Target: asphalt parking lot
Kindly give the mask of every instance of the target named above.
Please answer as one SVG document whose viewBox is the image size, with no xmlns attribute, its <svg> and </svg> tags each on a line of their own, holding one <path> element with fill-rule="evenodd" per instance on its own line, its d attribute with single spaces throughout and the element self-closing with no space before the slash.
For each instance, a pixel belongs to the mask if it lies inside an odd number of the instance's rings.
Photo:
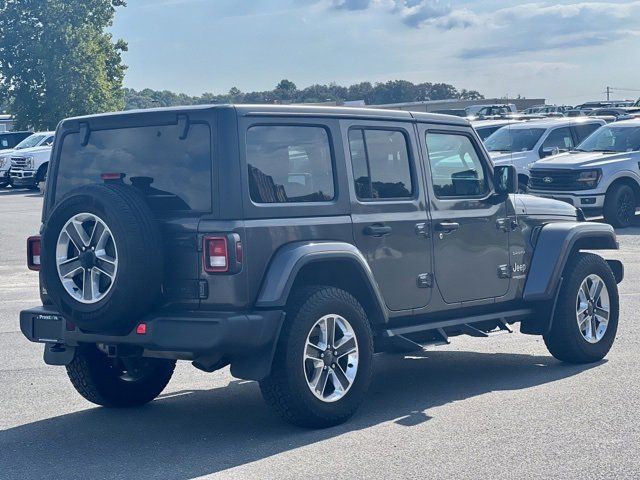
<svg viewBox="0 0 640 480">
<path fill-rule="evenodd" d="M 564 478 L 640 478 L 640 370 L 638 366 L 640 335 L 636 315 L 640 308 L 640 217 L 634 227 L 619 232 L 622 250 L 609 255 L 624 261 L 627 276 L 621 287 L 621 317 L 617 340 L 606 361 L 591 366 L 562 365 L 548 354 L 540 338 L 516 334 L 498 336 L 488 339 L 454 338 L 452 344 L 412 356 L 378 356 L 369 398 L 354 418 L 345 425 L 321 431 L 308 431 L 286 425 L 264 405 L 256 383 L 234 380 L 226 369 L 211 375 L 198 371 L 183 361 L 161 398 L 146 406 L 128 410 L 100 409 L 82 399 L 73 389 L 62 367 L 49 367 L 42 362 L 42 346 L 29 343 L 19 332 L 18 311 L 38 303 L 37 275 L 25 267 L 25 238 L 38 232 L 42 196 L 38 193 L 0 188 L 0 479 L 54 478 L 111 479 L 188 479 L 211 476 L 226 478 L 450 478 L 455 479 Z"/>
</svg>

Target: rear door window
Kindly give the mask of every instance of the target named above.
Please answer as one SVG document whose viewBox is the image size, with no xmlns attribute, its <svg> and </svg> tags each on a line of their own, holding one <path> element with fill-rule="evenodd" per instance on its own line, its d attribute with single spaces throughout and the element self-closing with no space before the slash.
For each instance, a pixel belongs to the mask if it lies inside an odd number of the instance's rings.
<svg viewBox="0 0 640 480">
<path fill-rule="evenodd" d="M 82 147 L 79 133 L 71 133 L 64 136 L 59 161 L 55 193 L 57 200 L 76 187 L 92 183 L 102 183 L 101 173 L 121 173 L 125 175 L 124 183 L 138 189 L 146 196 L 151 208 L 157 211 L 192 210 L 205 213 L 211 210 L 212 197 L 211 176 L 212 167 L 210 129 L 207 124 L 191 123 L 186 138 L 180 139 L 184 128 L 177 125 L 136 127 L 119 129 L 91 131 L 87 145 Z"/>
<path fill-rule="evenodd" d="M 358 128 L 349 131 L 349 139 L 356 195 L 360 199 L 400 199 L 413 197 L 413 184 L 407 139 L 403 133 L 397 130 L 367 129 Z"/>
<path fill-rule="evenodd" d="M 249 177 L 249 188 L 252 201 L 259 204 L 308 202 L 324 202 L 334 200 L 335 192 L 332 155 L 328 132 L 325 128 L 312 126 L 265 125 L 248 128 L 246 139 L 246 158 Z"/>
</svg>

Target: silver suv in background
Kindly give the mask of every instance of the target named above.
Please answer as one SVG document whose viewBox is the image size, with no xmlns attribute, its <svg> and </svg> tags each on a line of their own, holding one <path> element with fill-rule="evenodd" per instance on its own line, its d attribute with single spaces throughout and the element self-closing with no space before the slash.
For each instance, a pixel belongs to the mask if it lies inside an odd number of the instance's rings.
<svg viewBox="0 0 640 480">
<path fill-rule="evenodd" d="M 640 198 L 640 119 L 612 123 L 600 128 L 572 151 L 538 161 L 531 169 L 529 191 L 536 195 L 563 200 L 590 213 L 603 214 L 606 222 L 616 227 L 627 227 L 632 223 Z"/>
<path fill-rule="evenodd" d="M 529 178 L 529 170 L 531 165 L 543 158 L 556 154 L 569 151 L 596 130 L 607 123 L 601 119 L 583 118 L 567 118 L 536 120 L 508 125 L 499 129 L 485 140 L 485 145 L 488 150 L 495 165 L 514 165 L 517 171 L 520 185 L 526 188 Z"/>
</svg>

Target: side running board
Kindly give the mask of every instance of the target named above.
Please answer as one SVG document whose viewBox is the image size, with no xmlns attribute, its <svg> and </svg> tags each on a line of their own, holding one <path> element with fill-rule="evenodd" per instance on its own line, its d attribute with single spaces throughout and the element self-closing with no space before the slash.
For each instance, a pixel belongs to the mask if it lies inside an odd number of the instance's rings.
<svg viewBox="0 0 640 480">
<path fill-rule="evenodd" d="M 531 309 L 519 309 L 503 312 L 465 317 L 388 329 L 382 331 L 382 335 L 395 350 L 402 351 L 415 351 L 431 345 L 445 345 L 451 343 L 445 329 L 457 326 L 462 333 L 475 337 L 487 337 L 501 333 L 513 333 L 510 323 L 521 320 L 528 317 L 535 312 Z M 418 343 L 408 338 L 407 335 L 428 332 L 434 339 L 424 343 Z M 473 324 L 495 322 L 495 326 L 489 333 L 478 328 Z"/>
</svg>

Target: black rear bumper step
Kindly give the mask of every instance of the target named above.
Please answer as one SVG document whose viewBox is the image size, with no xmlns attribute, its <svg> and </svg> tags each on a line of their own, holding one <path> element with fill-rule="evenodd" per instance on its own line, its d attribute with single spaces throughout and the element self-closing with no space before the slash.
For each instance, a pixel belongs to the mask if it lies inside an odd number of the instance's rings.
<svg viewBox="0 0 640 480">
<path fill-rule="evenodd" d="M 153 351 L 198 353 L 209 352 L 236 353 L 240 351 L 251 352 L 265 347 L 270 348 L 276 340 L 284 318 L 284 312 L 277 310 L 246 312 L 201 312 L 157 313 L 144 318 L 140 322 L 146 324 L 146 334 L 137 334 L 135 328 L 127 335 L 114 335 L 84 332 L 75 327 L 69 328 L 65 319 L 60 313 L 47 307 L 36 307 L 20 312 L 20 324 L 23 334 L 32 342 L 66 345 L 75 347 L 82 343 L 98 343 L 120 347 L 131 346 Z"/>
</svg>

